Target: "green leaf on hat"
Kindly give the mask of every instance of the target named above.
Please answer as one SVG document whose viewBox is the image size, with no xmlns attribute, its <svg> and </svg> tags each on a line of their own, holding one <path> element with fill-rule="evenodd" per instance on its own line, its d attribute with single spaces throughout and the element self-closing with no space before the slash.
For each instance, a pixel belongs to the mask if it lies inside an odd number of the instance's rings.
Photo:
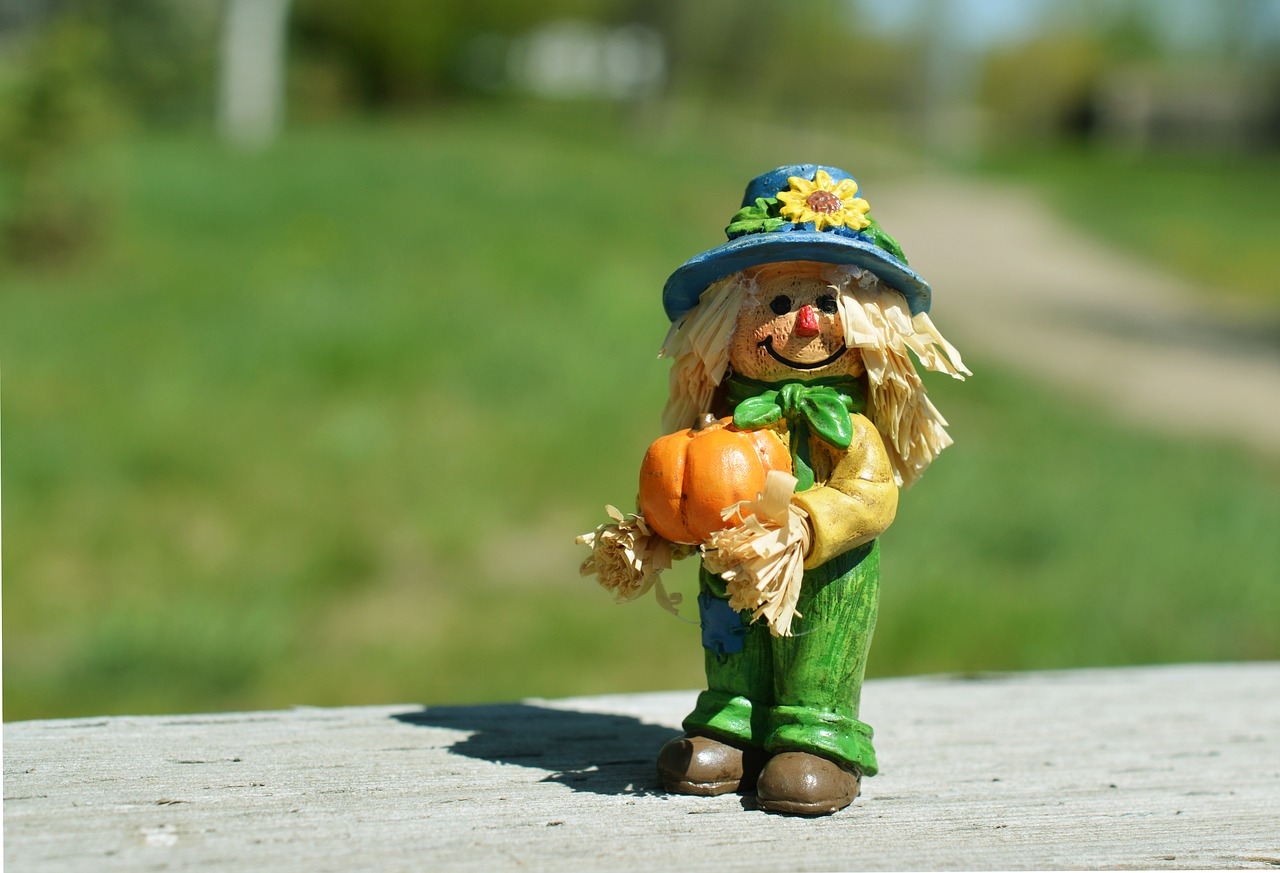
<svg viewBox="0 0 1280 873">
<path fill-rule="evenodd" d="M 730 236 L 761 232 L 768 232 L 776 230 L 788 222 L 778 216 L 779 204 L 778 198 L 756 198 L 754 204 L 743 208 L 735 213 L 726 229 L 726 234 Z"/>
<path fill-rule="evenodd" d="M 893 236 L 887 233 L 874 218 L 867 216 L 870 223 L 868 227 L 861 229 L 861 233 L 870 237 L 873 244 L 889 253 L 905 264 L 908 263 L 901 247 Z"/>
</svg>

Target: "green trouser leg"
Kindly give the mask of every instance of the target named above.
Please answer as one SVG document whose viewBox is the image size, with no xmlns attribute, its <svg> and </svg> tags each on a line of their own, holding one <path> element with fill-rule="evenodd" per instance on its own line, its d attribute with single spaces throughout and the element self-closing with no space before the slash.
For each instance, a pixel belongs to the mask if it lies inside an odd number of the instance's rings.
<svg viewBox="0 0 1280 873">
<path fill-rule="evenodd" d="M 875 541 L 805 573 L 798 605 L 802 617 L 793 624 L 794 637 L 773 637 L 763 623 L 749 625 L 728 607 L 722 580 L 703 570 L 700 597 L 708 690 L 701 693 L 694 711 L 684 720 L 685 731 L 703 733 L 773 752 L 792 750 L 808 752 L 859 768 L 865 775 L 874 775 L 877 768 L 870 727 L 857 719 L 860 691 L 877 610 L 879 589 L 879 545 Z"/>
</svg>

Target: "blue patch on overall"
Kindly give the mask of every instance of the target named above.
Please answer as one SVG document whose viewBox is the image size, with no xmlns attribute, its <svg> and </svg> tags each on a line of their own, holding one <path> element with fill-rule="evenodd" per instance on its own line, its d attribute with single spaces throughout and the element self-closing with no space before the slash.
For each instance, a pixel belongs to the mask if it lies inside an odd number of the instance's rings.
<svg viewBox="0 0 1280 873">
<path fill-rule="evenodd" d="M 702 644 L 705 648 L 719 655 L 735 654 L 743 652 L 746 629 L 741 615 L 730 607 L 728 600 L 716 597 L 704 591 L 698 595 Z"/>
</svg>

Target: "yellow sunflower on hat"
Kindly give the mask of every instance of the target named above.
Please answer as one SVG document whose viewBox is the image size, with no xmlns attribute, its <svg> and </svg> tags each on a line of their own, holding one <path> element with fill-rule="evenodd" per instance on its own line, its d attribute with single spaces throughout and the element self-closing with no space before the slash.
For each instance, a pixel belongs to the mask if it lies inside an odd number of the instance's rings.
<svg viewBox="0 0 1280 873">
<path fill-rule="evenodd" d="M 858 188 L 857 184 L 852 178 L 834 182 L 826 171 L 818 169 L 812 181 L 796 176 L 788 177 L 789 190 L 778 192 L 777 197 L 782 204 L 780 212 L 782 217 L 794 223 L 814 222 L 815 230 L 821 231 L 829 227 L 847 227 L 855 231 L 871 225 L 866 215 L 870 207 L 867 201 L 856 196 Z"/>
</svg>

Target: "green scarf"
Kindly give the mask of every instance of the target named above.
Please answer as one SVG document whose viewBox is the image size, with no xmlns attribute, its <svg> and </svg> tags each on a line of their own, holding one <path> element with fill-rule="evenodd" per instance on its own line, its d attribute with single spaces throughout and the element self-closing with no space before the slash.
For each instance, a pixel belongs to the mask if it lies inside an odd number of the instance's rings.
<svg viewBox="0 0 1280 873">
<path fill-rule="evenodd" d="M 734 425 L 740 429 L 751 430 L 768 426 L 785 418 L 788 426 L 794 474 L 798 480 L 797 491 L 806 490 L 814 485 L 809 439 L 810 431 L 836 448 L 845 449 L 851 444 L 853 432 L 851 412 L 862 412 L 865 404 L 863 393 L 857 381 L 848 377 L 835 377 L 809 381 L 789 380 L 777 383 L 763 382 L 735 374 L 727 382 L 727 400 L 734 408 Z"/>
</svg>

